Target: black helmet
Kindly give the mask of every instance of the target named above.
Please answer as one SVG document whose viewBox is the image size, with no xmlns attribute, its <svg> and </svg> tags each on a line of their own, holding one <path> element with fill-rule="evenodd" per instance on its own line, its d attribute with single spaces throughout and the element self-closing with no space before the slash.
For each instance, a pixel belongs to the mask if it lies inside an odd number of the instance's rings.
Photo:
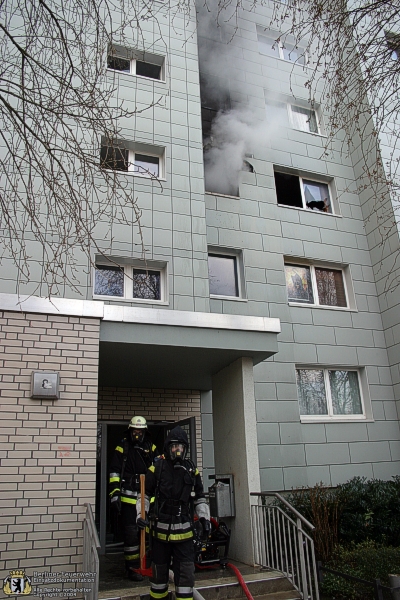
<svg viewBox="0 0 400 600">
<path fill-rule="evenodd" d="M 186 456 L 189 444 L 186 432 L 179 426 L 177 426 L 169 432 L 164 444 L 164 452 L 167 459 L 174 463 L 182 463 Z"/>
</svg>

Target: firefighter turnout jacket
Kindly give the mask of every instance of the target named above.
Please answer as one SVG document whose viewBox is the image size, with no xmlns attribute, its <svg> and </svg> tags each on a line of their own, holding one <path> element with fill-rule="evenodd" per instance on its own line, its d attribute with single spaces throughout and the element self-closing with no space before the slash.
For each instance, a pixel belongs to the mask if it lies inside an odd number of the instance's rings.
<svg viewBox="0 0 400 600">
<path fill-rule="evenodd" d="M 145 484 L 146 494 L 145 505 L 148 512 L 150 502 L 154 502 L 154 525 L 152 529 L 152 535 L 162 542 L 181 542 L 193 538 L 193 519 L 192 508 L 196 511 L 197 515 L 209 519 L 209 508 L 205 499 L 201 477 L 197 468 L 191 460 L 184 460 L 182 464 L 174 464 L 163 455 L 147 471 Z"/>
<path fill-rule="evenodd" d="M 116 446 L 114 454 L 110 464 L 110 474 L 109 485 L 111 501 L 119 495 L 121 503 L 135 505 L 137 501 L 137 497 L 140 486 L 140 474 L 145 474 L 154 461 L 156 446 L 152 444 L 147 431 L 144 440 L 141 444 L 132 441 L 129 430 L 128 430 L 119 444 Z"/>
</svg>

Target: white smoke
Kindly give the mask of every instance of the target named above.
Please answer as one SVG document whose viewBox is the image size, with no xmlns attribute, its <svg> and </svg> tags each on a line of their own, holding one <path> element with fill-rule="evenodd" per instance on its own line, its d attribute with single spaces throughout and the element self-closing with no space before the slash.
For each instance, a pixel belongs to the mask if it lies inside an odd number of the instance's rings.
<svg viewBox="0 0 400 600">
<path fill-rule="evenodd" d="M 241 51 L 234 43 L 235 19 L 227 13 L 220 14 L 216 18 L 216 13 L 209 10 L 210 2 L 207 8 L 205 3 L 198 11 L 198 38 L 201 79 L 202 104 L 211 109 L 219 109 L 217 116 L 213 119 L 210 136 L 204 142 L 204 159 L 206 190 L 223 194 L 238 195 L 239 178 L 246 154 L 257 155 L 269 142 L 272 135 L 276 135 L 284 122 L 274 114 L 270 119 L 263 119 L 258 109 L 258 116 L 246 100 L 244 84 L 236 79 L 234 70 Z M 229 99 L 241 97 L 241 105 L 237 101 L 233 108 Z"/>
<path fill-rule="evenodd" d="M 261 121 L 254 116 L 254 112 L 250 108 L 246 107 L 241 109 L 233 109 L 227 112 L 220 112 L 213 121 L 210 139 L 206 140 L 204 156 L 206 190 L 225 194 L 238 195 L 239 175 L 243 167 L 246 154 L 259 155 L 268 144 L 272 136 L 276 134 L 282 124 L 278 119 Z"/>
</svg>

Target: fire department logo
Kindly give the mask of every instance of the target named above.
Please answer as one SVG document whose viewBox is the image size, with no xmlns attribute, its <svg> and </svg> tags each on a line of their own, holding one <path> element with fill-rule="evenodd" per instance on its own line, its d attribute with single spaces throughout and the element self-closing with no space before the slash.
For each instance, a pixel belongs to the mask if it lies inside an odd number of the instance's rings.
<svg viewBox="0 0 400 600">
<path fill-rule="evenodd" d="M 32 587 L 30 578 L 26 576 L 24 570 L 14 570 L 10 571 L 10 575 L 4 579 L 3 584 L 3 592 L 7 595 L 29 595 L 32 591 Z"/>
</svg>

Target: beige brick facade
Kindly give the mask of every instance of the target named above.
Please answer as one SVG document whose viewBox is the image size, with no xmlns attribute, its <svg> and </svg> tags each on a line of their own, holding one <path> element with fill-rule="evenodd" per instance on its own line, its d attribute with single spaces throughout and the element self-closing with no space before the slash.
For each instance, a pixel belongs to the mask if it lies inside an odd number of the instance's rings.
<svg viewBox="0 0 400 600">
<path fill-rule="evenodd" d="M 95 504 L 97 392 L 100 319 L 14 312 L 0 312 L 0 398 L 3 410 L 0 443 L 1 471 L 1 577 L 6 577 L 11 569 L 26 569 L 28 575 L 33 571 L 68 571 L 77 572 L 82 570 L 82 519 L 85 511 L 84 502 Z M 60 373 L 60 391 L 58 400 L 31 399 L 31 374 L 33 370 L 54 370 Z"/>
<path fill-rule="evenodd" d="M 173 422 L 192 417 L 196 417 L 197 466 L 201 472 L 202 466 L 201 422 L 200 401 L 200 392 L 195 390 L 151 389 L 123 388 L 99 388 L 98 421 L 120 420 L 128 422 L 135 413 L 139 414 L 152 421 L 169 421 Z"/>
</svg>

